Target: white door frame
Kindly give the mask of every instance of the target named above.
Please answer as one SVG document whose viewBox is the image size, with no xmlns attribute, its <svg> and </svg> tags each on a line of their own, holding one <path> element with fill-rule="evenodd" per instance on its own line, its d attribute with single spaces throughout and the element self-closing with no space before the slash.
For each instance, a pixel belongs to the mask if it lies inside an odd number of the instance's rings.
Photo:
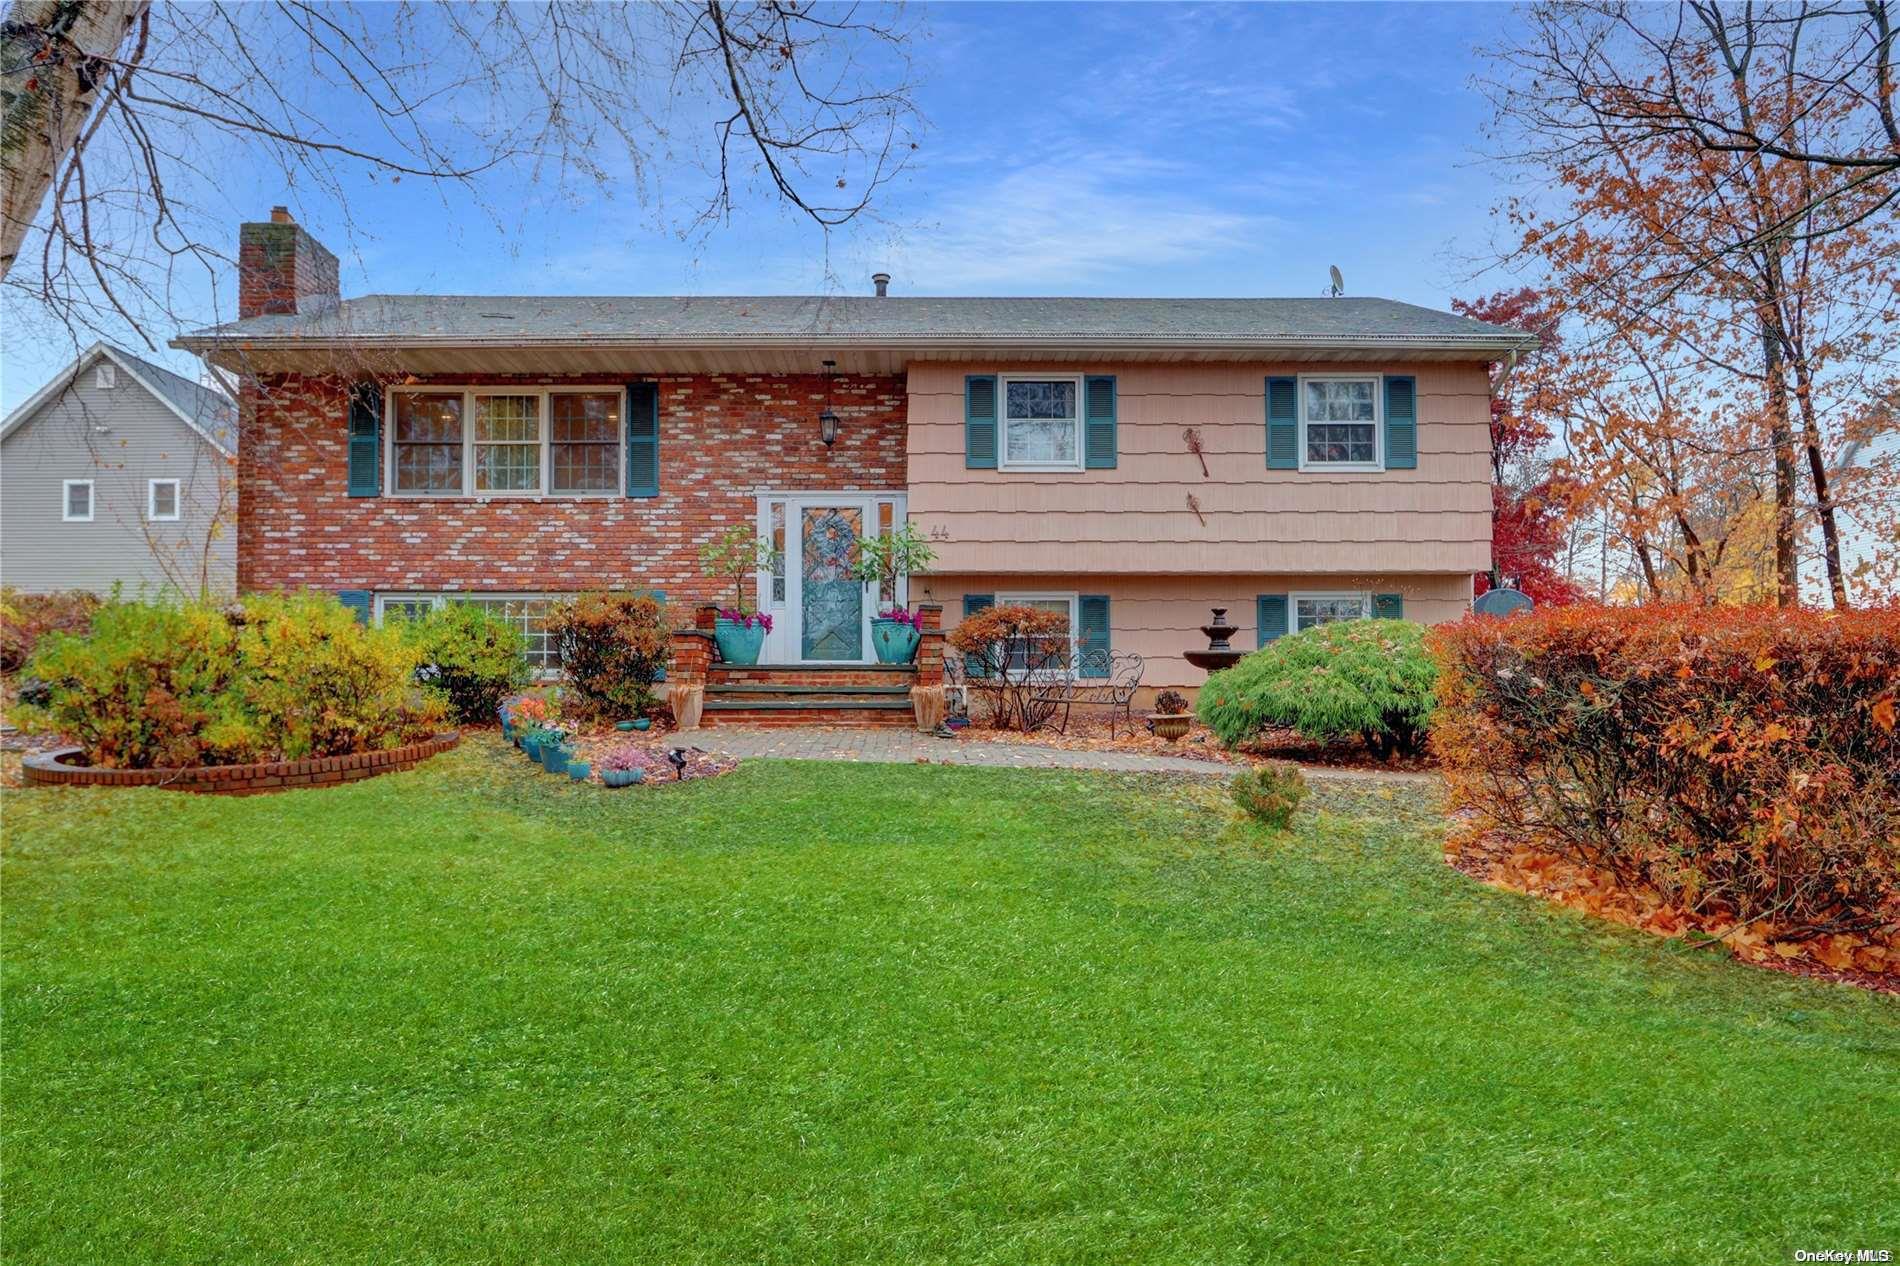
<svg viewBox="0 0 1900 1266">
<path fill-rule="evenodd" d="M 771 614 L 774 622 L 761 656 L 762 663 L 807 665 L 875 663 L 875 653 L 870 640 L 870 623 L 880 601 L 873 582 L 864 583 L 861 657 L 855 660 L 807 660 L 802 657 L 802 510 L 809 507 L 849 507 L 861 510 L 864 536 L 879 536 L 878 504 L 892 504 L 892 526 L 899 527 L 906 521 L 907 495 L 897 491 L 844 491 L 771 490 L 758 492 L 756 528 L 762 539 L 771 539 L 773 504 L 783 505 L 785 517 L 784 600 L 774 602 L 772 595 L 773 573 L 761 571 L 755 578 L 758 609 Z M 895 601 L 908 604 L 907 579 L 900 579 Z"/>
</svg>

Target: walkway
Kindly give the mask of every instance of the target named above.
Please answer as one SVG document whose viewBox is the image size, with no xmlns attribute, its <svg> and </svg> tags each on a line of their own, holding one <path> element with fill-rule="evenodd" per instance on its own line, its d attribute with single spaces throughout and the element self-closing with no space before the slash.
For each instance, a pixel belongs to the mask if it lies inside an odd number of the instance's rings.
<svg viewBox="0 0 1900 1266">
<path fill-rule="evenodd" d="M 680 735 L 704 749 L 742 757 L 894 763 L 936 763 L 1015 768 L 1053 768 L 1132 772 L 1167 772 L 1206 777 L 1227 777 L 1237 767 L 1215 762 L 1129 752 L 1056 749 L 1039 745 L 945 739 L 898 727 L 833 728 L 779 728 L 720 726 Z M 1307 765 L 1302 768 L 1311 777 L 1378 781 L 1431 782 L 1434 774 L 1352 770 Z"/>
</svg>

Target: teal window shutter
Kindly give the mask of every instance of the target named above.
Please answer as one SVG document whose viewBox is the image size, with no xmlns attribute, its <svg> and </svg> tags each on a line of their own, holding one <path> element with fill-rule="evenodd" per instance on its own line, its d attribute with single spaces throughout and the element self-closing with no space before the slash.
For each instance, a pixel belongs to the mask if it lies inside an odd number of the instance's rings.
<svg viewBox="0 0 1900 1266">
<path fill-rule="evenodd" d="M 995 605 L 995 596 L 991 594 L 974 594 L 966 593 L 962 600 L 963 619 L 967 619 Z M 986 675 L 971 664 L 971 676 L 981 677 Z"/>
<path fill-rule="evenodd" d="M 1085 378 L 1085 469 L 1114 469 L 1117 465 L 1117 393 L 1115 376 L 1099 375 Z"/>
<path fill-rule="evenodd" d="M 1258 639 L 1256 644 L 1262 648 L 1272 641 L 1287 634 L 1289 626 L 1289 598 L 1283 594 L 1258 595 L 1256 602 Z"/>
<path fill-rule="evenodd" d="M 336 595 L 341 604 L 351 611 L 359 624 L 367 625 L 371 622 L 372 606 L 372 596 L 369 591 L 359 590 L 338 591 Z"/>
<path fill-rule="evenodd" d="M 1398 593 L 1373 594 L 1372 605 L 1372 614 L 1374 618 L 1385 619 L 1403 619 L 1403 595 Z"/>
<path fill-rule="evenodd" d="M 1387 376 L 1384 381 L 1385 437 L 1385 468 L 1390 469 L 1416 469 L 1417 460 L 1416 381 L 1413 376 Z"/>
<path fill-rule="evenodd" d="M 349 397 L 348 430 L 347 492 L 349 497 L 375 497 L 380 495 L 382 456 L 381 428 L 383 411 L 383 395 L 375 383 L 363 382 L 352 386 Z"/>
<path fill-rule="evenodd" d="M 1077 646 L 1079 662 L 1077 676 L 1083 679 L 1107 679 L 1110 675 L 1110 651 L 1111 647 L 1109 606 L 1110 600 L 1107 596 L 1081 596 L 1078 600 L 1078 615 Z"/>
<path fill-rule="evenodd" d="M 966 469 L 997 469 L 998 422 L 997 417 L 997 380 L 995 375 L 969 375 L 965 379 L 966 401 Z"/>
<path fill-rule="evenodd" d="M 1268 377 L 1265 381 L 1266 436 L 1266 465 L 1268 469 L 1297 470 L 1299 466 L 1298 453 L 1298 399 L 1297 380 L 1292 377 Z"/>
<path fill-rule="evenodd" d="M 658 412 L 658 385 L 652 382 L 629 383 L 626 390 L 627 434 L 627 497 L 653 497 L 659 494 L 660 468 L 660 436 Z"/>
</svg>

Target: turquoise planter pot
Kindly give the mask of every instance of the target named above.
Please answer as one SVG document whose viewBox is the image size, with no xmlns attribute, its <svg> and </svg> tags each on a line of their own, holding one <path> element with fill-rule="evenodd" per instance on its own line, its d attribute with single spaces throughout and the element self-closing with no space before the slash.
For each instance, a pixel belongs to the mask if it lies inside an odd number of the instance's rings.
<svg viewBox="0 0 1900 1266">
<path fill-rule="evenodd" d="M 560 744 L 544 744 L 541 748 L 541 762 L 546 772 L 560 774 L 565 773 L 572 754 L 571 750 Z"/>
<path fill-rule="evenodd" d="M 566 767 L 568 775 L 574 782 L 585 782 L 591 774 L 591 765 L 587 762 L 575 760 L 570 760 Z"/>
<path fill-rule="evenodd" d="M 878 662 L 886 664 L 907 664 L 914 658 L 920 641 L 920 633 L 915 627 L 900 621 L 874 618 L 871 622 L 871 639 Z"/>
<path fill-rule="evenodd" d="M 734 621 L 719 618 L 715 624 L 714 633 L 715 641 L 723 660 L 734 665 L 753 665 L 757 663 L 766 633 L 762 625 L 755 624 L 749 627 Z"/>
<path fill-rule="evenodd" d="M 628 770 L 603 770 L 601 774 L 603 784 L 610 788 L 621 788 L 643 782 L 645 774 L 645 769 L 630 769 Z"/>
<path fill-rule="evenodd" d="M 532 734 L 521 736 L 517 744 L 521 751 L 531 760 L 539 760 L 540 741 L 539 737 Z"/>
</svg>

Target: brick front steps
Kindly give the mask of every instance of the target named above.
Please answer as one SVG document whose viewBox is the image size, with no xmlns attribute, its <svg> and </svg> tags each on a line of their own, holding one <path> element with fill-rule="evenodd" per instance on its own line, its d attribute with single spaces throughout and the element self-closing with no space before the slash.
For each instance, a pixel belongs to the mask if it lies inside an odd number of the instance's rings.
<svg viewBox="0 0 1900 1266">
<path fill-rule="evenodd" d="M 795 726 L 911 726 L 915 720 L 909 692 L 917 677 L 914 666 L 852 665 L 833 668 L 808 666 L 736 666 L 720 663 L 709 668 L 701 726 L 738 725 L 786 727 Z"/>
<path fill-rule="evenodd" d="M 351 755 L 243 765 L 209 766 L 175 769 L 111 769 L 74 764 L 82 749 L 74 747 L 29 755 L 23 762 L 24 779 L 28 785 L 150 787 L 210 794 L 247 795 L 301 788 L 331 786 L 409 768 L 458 744 L 460 734 L 451 730 L 419 744 Z"/>
</svg>

